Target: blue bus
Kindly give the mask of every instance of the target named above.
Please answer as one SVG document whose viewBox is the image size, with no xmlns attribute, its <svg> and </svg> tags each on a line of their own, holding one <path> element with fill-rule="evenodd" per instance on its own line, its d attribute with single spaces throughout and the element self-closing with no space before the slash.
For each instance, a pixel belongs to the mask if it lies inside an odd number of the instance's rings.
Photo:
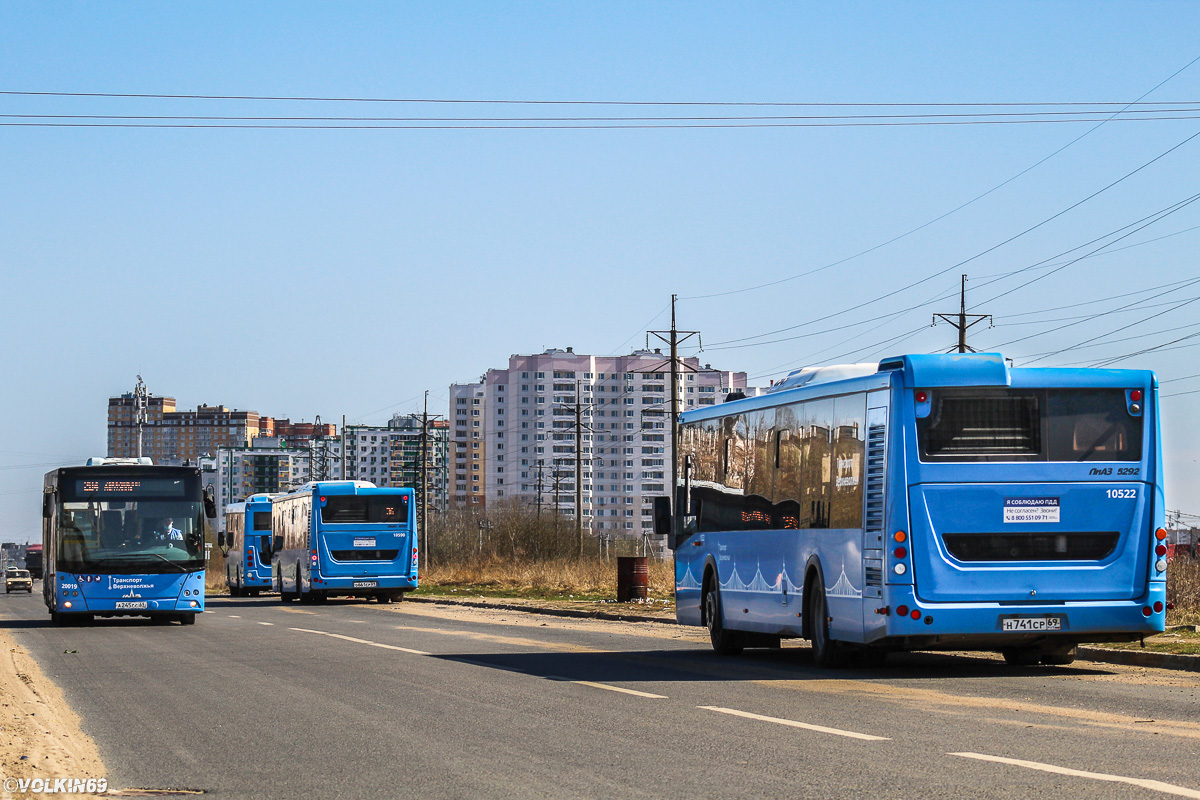
<svg viewBox="0 0 1200 800">
<path fill-rule="evenodd" d="M 157 623 L 191 624 L 204 609 L 206 520 L 215 517 L 216 508 L 211 489 L 202 489 L 199 468 L 156 466 L 148 459 L 92 458 L 86 466 L 60 468 L 45 474 L 43 500 L 44 601 L 54 622 L 65 625 L 91 622 L 95 616 L 149 616 Z"/>
<path fill-rule="evenodd" d="M 1166 554 L 1156 377 L 1149 371 L 1009 367 L 1000 354 L 907 355 L 872 364 L 800 369 L 763 394 L 681 414 L 676 516 L 661 497 L 655 523 L 674 547 L 678 622 L 707 627 L 714 650 L 731 654 L 752 646 L 778 647 L 781 638 L 807 638 L 817 664 L 830 667 L 852 659 L 880 663 L 890 651 L 938 649 L 999 651 L 1010 664 L 1070 664 L 1080 642 L 1132 641 L 1165 629 Z"/>
<path fill-rule="evenodd" d="M 225 550 L 225 564 L 226 580 L 231 597 L 258 596 L 262 591 L 271 591 L 272 499 L 278 495 L 266 493 L 251 495 L 245 502 L 227 505 L 225 513 L 225 530 L 218 536 L 218 544 Z"/>
<path fill-rule="evenodd" d="M 383 488 L 361 481 L 323 481 L 308 484 L 298 490 L 276 497 L 272 504 L 273 553 L 272 558 L 272 580 L 283 601 L 322 602 L 333 596 L 372 597 L 383 604 L 398 600 L 418 585 L 417 536 L 413 489 Z"/>
</svg>

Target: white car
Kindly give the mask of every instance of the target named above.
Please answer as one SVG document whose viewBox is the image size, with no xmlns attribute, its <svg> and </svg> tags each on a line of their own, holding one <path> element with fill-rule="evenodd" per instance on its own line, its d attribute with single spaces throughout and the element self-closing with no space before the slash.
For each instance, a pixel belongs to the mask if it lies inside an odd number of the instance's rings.
<svg viewBox="0 0 1200 800">
<path fill-rule="evenodd" d="M 29 570 L 11 569 L 5 572 L 5 592 L 9 593 L 15 590 L 19 590 L 23 589 L 32 594 L 32 586 L 33 582 Z"/>
</svg>

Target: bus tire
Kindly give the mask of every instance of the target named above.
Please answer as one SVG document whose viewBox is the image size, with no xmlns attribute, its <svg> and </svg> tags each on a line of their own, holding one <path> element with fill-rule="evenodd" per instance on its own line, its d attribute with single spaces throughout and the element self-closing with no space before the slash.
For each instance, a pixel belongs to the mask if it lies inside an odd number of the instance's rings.
<svg viewBox="0 0 1200 800">
<path fill-rule="evenodd" d="M 1030 647 L 1012 647 L 1003 649 L 1001 652 L 1006 663 L 1013 666 L 1033 666 L 1040 663 L 1042 655 L 1037 647 Z"/>
<path fill-rule="evenodd" d="M 810 639 L 814 662 L 817 666 L 829 668 L 843 666 L 846 661 L 846 648 L 843 644 L 831 639 L 829 633 L 829 624 L 830 618 L 823 579 L 819 572 L 814 572 L 813 586 L 809 594 L 806 612 L 809 616 Z"/>
<path fill-rule="evenodd" d="M 723 655 L 735 655 L 742 652 L 744 645 L 742 639 L 736 632 L 725 629 L 723 623 L 723 610 L 718 587 L 714 579 L 709 582 L 709 587 L 705 592 L 703 601 L 705 613 L 705 620 L 710 636 L 710 640 L 713 650 L 717 653 Z"/>
<path fill-rule="evenodd" d="M 378 595 L 378 599 L 380 603 L 385 603 L 389 604 L 393 602 L 393 599 L 390 593 L 385 592 Z"/>
<path fill-rule="evenodd" d="M 196 618 L 196 613 L 184 613 L 179 616 L 179 620 L 182 625 L 191 625 L 195 624 Z"/>
</svg>

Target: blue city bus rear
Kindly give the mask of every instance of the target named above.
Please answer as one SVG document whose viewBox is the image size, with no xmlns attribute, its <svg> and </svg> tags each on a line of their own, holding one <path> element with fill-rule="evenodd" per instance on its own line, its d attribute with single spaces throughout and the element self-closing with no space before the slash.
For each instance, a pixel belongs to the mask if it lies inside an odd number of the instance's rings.
<svg viewBox="0 0 1200 800">
<path fill-rule="evenodd" d="M 357 596 L 387 602 L 402 599 L 403 594 L 418 587 L 417 539 L 413 489 L 380 488 L 361 481 L 328 481 L 311 484 L 297 492 L 277 499 L 273 505 L 274 530 L 281 548 L 273 557 L 273 576 L 284 600 L 299 599 L 306 602 L 319 602 L 335 596 Z"/>
<path fill-rule="evenodd" d="M 210 498 L 201 488 L 198 468 L 153 466 L 148 459 L 91 459 L 88 466 L 57 469 L 46 475 L 43 499 L 44 600 L 53 620 L 61 624 L 91 621 L 95 617 L 148 616 L 158 622 L 179 621 L 188 625 L 204 610 L 206 521 L 215 511 Z"/>
<path fill-rule="evenodd" d="M 794 636 L 811 639 L 819 663 L 835 663 L 847 654 L 876 655 L 895 649 L 996 649 L 1016 663 L 1069 663 L 1079 642 L 1126 641 L 1163 630 L 1165 619 L 1165 553 L 1156 380 L 1151 372 L 1131 370 L 1010 369 L 999 354 L 907 356 L 867 365 L 804 370 L 762 396 L 686 413 L 681 418 L 679 482 L 671 541 L 675 549 L 677 617 L 681 623 L 708 625 L 715 647 L 725 653 Z"/>
<path fill-rule="evenodd" d="M 1166 597 L 1165 522 L 1156 380 L 1152 372 L 1135 370 L 1008 368 L 999 355 L 912 356 L 883 362 L 880 369 L 893 372 L 892 406 L 896 417 L 888 445 L 903 456 L 887 460 L 900 474 L 888 481 L 888 522 L 881 557 L 885 589 L 882 603 L 864 611 L 867 642 L 897 642 L 909 648 L 985 647 L 1002 650 L 1014 660 L 1032 661 L 1039 650 L 1048 663 L 1079 642 L 1129 641 L 1164 630 Z"/>
<path fill-rule="evenodd" d="M 272 499 L 277 495 L 261 493 L 250 496 L 246 501 L 227 506 L 225 515 L 226 527 L 223 537 L 226 562 L 226 579 L 231 596 L 255 596 L 271 589 Z"/>
</svg>

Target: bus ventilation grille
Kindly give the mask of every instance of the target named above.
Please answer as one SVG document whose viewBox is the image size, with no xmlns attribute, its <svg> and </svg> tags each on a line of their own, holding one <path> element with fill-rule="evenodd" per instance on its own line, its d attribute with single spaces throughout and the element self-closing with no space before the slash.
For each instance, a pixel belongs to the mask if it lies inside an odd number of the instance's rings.
<svg viewBox="0 0 1200 800">
<path fill-rule="evenodd" d="M 334 550 L 329 553 L 335 561 L 347 562 L 352 561 L 394 561 L 399 553 L 399 549 L 377 550 Z"/>
<path fill-rule="evenodd" d="M 1113 554 L 1119 539 L 1119 532 L 1064 532 L 1018 534 L 996 533 L 947 533 L 942 536 L 948 552 L 958 560 L 967 562 L 994 561 L 1099 561 Z"/>
</svg>

